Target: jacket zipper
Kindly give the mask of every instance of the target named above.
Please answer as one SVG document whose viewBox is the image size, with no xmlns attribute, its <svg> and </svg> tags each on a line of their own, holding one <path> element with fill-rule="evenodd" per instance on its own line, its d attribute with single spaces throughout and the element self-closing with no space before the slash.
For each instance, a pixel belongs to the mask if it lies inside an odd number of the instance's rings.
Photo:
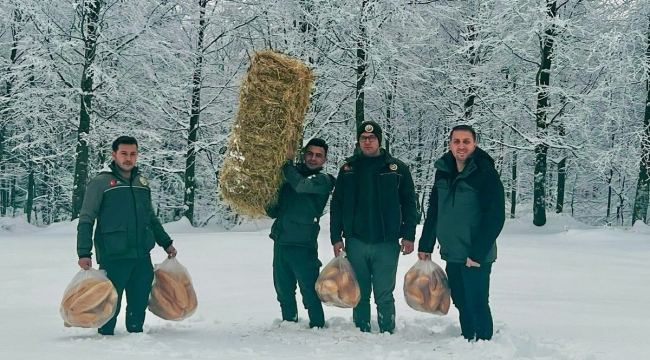
<svg viewBox="0 0 650 360">
<path fill-rule="evenodd" d="M 378 199 L 380 204 L 379 203 L 380 220 L 381 218 L 382 230 L 383 239 L 384 243 L 387 240 L 386 235 L 385 223 L 384 219 L 383 208 L 383 202 L 382 200 L 383 198 L 381 182 L 379 176 L 381 176 L 381 172 L 377 178 L 377 184 L 376 184 L 378 189 L 379 195 Z"/>
<path fill-rule="evenodd" d="M 460 172 L 456 177 L 451 184 L 452 202 L 452 207 L 456 206 L 455 205 L 456 191 L 459 179 L 461 179 L 461 175 L 464 172 Z M 463 179 L 467 178 L 474 170 L 475 169 L 470 169 L 468 173 L 465 174 L 462 178 Z"/>
<path fill-rule="evenodd" d="M 139 236 L 138 216 L 138 212 L 135 195 L 133 189 L 133 175 L 129 181 L 129 185 L 133 201 L 135 218 L 136 240 L 136 244 L 135 244 L 138 257 L 140 257 Z"/>
<path fill-rule="evenodd" d="M 456 190 L 456 186 L 457 176 L 452 183 L 451 181 L 451 189 L 452 203 L 452 207 L 456 206 L 455 205 Z"/>
</svg>

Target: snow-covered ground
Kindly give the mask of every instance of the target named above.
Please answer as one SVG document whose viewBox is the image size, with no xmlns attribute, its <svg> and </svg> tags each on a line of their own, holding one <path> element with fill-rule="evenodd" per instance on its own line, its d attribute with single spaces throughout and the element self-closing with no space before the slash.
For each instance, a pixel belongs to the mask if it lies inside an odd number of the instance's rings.
<svg viewBox="0 0 650 360">
<path fill-rule="evenodd" d="M 300 309 L 301 321 L 296 324 L 281 323 L 271 275 L 272 242 L 268 237 L 269 221 L 249 224 L 227 232 L 216 228 L 194 229 L 182 222 L 166 225 L 179 252 L 178 259 L 190 270 L 199 299 L 198 311 L 183 322 L 163 321 L 148 312 L 144 334 L 130 334 L 125 331 L 123 314 L 119 317 L 115 337 L 99 336 L 94 329 L 64 328 L 58 310 L 63 290 L 78 270 L 75 249 L 75 223 L 57 224 L 45 229 L 31 227 L 18 219 L 0 219 L 0 245 L 4 254 L 0 267 L 0 356 L 2 360 L 24 359 L 187 359 L 410 359 L 649 359 L 650 353 L 650 227 L 640 225 L 628 230 L 587 227 L 564 217 L 554 217 L 542 228 L 535 227 L 527 220 L 509 220 L 498 242 L 500 256 L 493 268 L 491 298 L 496 334 L 491 342 L 469 343 L 461 339 L 455 307 L 444 317 L 415 312 L 406 305 L 401 288 L 404 274 L 416 260 L 416 254 L 401 257 L 396 291 L 397 327 L 395 335 L 377 334 L 376 319 L 371 334 L 357 332 L 351 321 L 351 310 L 326 307 L 327 329 L 308 329 L 305 309 Z M 320 257 L 325 265 L 333 256 L 328 237 L 328 222 L 324 217 L 320 241 Z M 152 253 L 155 264 L 164 260 L 164 252 L 159 247 Z M 433 259 L 443 265 L 437 253 Z"/>
</svg>

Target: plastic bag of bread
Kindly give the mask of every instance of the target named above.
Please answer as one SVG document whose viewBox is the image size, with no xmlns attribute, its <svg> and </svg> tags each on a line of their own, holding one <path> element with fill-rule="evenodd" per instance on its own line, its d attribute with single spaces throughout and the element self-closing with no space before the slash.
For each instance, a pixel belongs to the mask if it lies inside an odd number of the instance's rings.
<svg viewBox="0 0 650 360">
<path fill-rule="evenodd" d="M 345 252 L 342 252 L 327 264 L 321 272 L 316 282 L 315 286 L 318 296 L 324 304 L 344 308 L 352 308 L 356 306 L 360 299 L 360 289 L 355 274 L 349 261 L 345 256 Z"/>
<path fill-rule="evenodd" d="M 99 328 L 108 322 L 114 315 L 118 296 L 115 288 L 103 270 L 98 270 L 91 268 L 87 270 L 80 270 L 73 278 L 69 285 L 66 287 L 60 307 L 60 313 L 64 321 L 64 326 L 68 327 Z"/>
<path fill-rule="evenodd" d="M 447 315 L 450 305 L 450 291 L 447 276 L 443 269 L 430 259 L 426 259 L 417 261 L 406 274 L 404 280 L 404 296 L 408 305 L 415 310 L 438 315 Z"/>
<path fill-rule="evenodd" d="M 148 309 L 155 315 L 163 319 L 168 320 L 180 321 L 189 317 L 196 311 L 198 304 L 196 293 L 193 287 L 192 281 L 186 268 L 175 258 L 168 259 L 164 260 L 161 264 L 156 264 L 154 270 L 154 279 L 148 305 Z"/>
</svg>

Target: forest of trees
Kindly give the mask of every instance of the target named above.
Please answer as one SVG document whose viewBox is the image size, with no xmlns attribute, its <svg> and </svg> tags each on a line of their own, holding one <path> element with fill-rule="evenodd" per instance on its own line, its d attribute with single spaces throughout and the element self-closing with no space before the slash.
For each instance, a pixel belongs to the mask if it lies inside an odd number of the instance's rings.
<svg viewBox="0 0 650 360">
<path fill-rule="evenodd" d="M 298 58 L 314 68 L 316 81 L 305 123 L 305 139 L 318 135 L 331 143 L 326 171 L 333 174 L 354 149 L 355 125 L 368 118 L 384 126 L 384 146 L 409 165 L 424 207 L 434 176 L 433 162 L 445 152 L 450 127 L 463 123 L 472 124 L 479 133 L 479 145 L 494 157 L 506 189 L 507 211 L 510 217 L 526 217 L 541 227 L 549 213 L 564 213 L 586 223 L 597 225 L 630 225 L 636 220 L 647 221 L 650 182 L 650 0 L 42 0 L 3 0 L 0 4 L 0 217 L 25 216 L 32 224 L 43 225 L 77 218 L 88 180 L 110 161 L 110 143 L 119 135 L 134 135 L 140 143 L 139 167 L 152 185 L 154 207 L 165 222 L 187 217 L 195 227 L 209 222 L 229 227 L 241 220 L 220 198 L 218 188 L 219 170 L 238 103 L 239 85 L 254 50 L 273 49 Z"/>
</svg>

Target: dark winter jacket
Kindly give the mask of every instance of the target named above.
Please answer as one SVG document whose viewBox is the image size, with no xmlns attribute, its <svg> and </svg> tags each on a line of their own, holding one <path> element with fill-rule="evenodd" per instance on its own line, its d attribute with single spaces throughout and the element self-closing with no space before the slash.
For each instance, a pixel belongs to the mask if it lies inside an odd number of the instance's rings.
<svg viewBox="0 0 650 360">
<path fill-rule="evenodd" d="M 293 245 L 317 248 L 317 239 L 320 229 L 319 222 L 334 184 L 334 178 L 327 174 L 321 173 L 321 169 L 311 170 L 304 164 L 294 165 L 292 161 L 287 161 L 283 167 L 283 171 L 286 181 L 280 189 L 277 202 L 266 210 L 269 217 L 276 219 L 272 226 L 270 236 L 276 243 L 284 245 Z"/>
<path fill-rule="evenodd" d="M 432 253 L 437 238 L 440 244 L 441 257 L 448 262 L 458 262 L 465 263 L 468 257 L 479 263 L 488 263 L 496 261 L 496 240 L 502 229 L 505 221 L 504 187 L 494 166 L 494 160 L 480 148 L 477 148 L 468 160 L 462 172 L 458 173 L 455 159 L 449 151 L 434 163 L 436 171 L 434 187 L 431 192 L 427 215 L 417 251 Z"/>
<path fill-rule="evenodd" d="M 151 251 L 156 243 L 165 249 L 171 245 L 172 241 L 162 226 L 153 209 L 151 199 L 151 192 L 146 179 L 140 175 L 136 167 L 131 172 L 131 179 L 126 179 L 118 174 L 115 164 L 111 163 L 108 169 L 104 170 L 90 181 L 87 187 L 82 208 L 79 216 L 77 240 L 77 253 L 80 258 L 91 257 L 93 244 L 93 225 L 97 222 L 94 234 L 94 242 L 98 264 L 103 260 L 130 259 L 148 257 Z"/>
<path fill-rule="evenodd" d="M 413 241 L 415 237 L 415 229 L 419 219 L 419 215 L 417 207 L 417 199 L 411 174 L 406 164 L 390 155 L 389 153 L 382 149 L 381 154 L 383 161 L 376 174 L 376 198 L 372 201 L 379 210 L 379 223 L 370 225 L 378 227 L 378 233 L 384 241 L 397 241 L 401 238 Z M 363 155 L 354 155 L 346 160 L 339 172 L 331 203 L 331 216 L 330 233 L 332 245 L 342 241 L 343 237 L 347 238 L 354 237 L 355 227 L 355 218 L 360 215 L 355 212 L 359 198 L 358 178 L 365 178 L 364 174 L 358 174 L 357 169 L 358 162 Z M 369 219 L 373 218 L 372 214 L 361 214 Z"/>
</svg>

